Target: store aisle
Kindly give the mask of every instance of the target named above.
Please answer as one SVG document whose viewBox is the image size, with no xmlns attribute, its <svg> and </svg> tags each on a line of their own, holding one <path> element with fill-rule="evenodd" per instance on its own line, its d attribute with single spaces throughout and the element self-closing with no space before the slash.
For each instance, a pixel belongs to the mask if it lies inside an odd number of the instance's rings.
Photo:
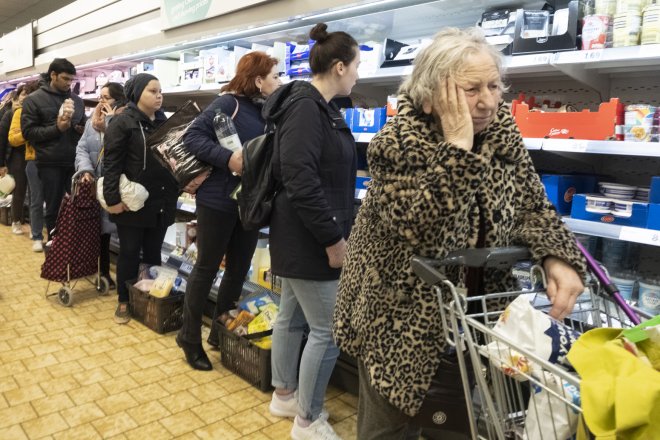
<svg viewBox="0 0 660 440">
<path fill-rule="evenodd" d="M 269 394 L 261 392 L 220 366 L 218 351 L 208 351 L 215 368 L 212 372 L 193 371 L 187 365 L 174 340 L 175 333 L 159 335 L 135 321 L 123 326 L 115 324 L 112 319 L 116 304 L 116 293 L 100 298 L 88 282 L 80 282 L 74 290 L 78 294 L 72 309 L 59 305 L 54 297 L 44 298 L 47 283 L 38 277 L 44 255 L 32 252 L 28 235 L 18 236 L 11 234 L 11 227 L 2 225 L 0 233 L 0 439 L 155 439 L 289 439 L 291 420 L 271 417 L 268 411 Z M 335 430 L 345 439 L 355 439 L 357 397 L 329 387 L 326 404 Z M 57 290 L 59 284 L 51 283 L 50 292 Z"/>
</svg>

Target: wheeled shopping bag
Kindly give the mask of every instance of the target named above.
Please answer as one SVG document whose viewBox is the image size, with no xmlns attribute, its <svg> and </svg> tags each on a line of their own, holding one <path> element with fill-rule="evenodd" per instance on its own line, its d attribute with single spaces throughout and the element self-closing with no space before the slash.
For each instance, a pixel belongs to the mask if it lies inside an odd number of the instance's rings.
<svg viewBox="0 0 660 440">
<path fill-rule="evenodd" d="M 72 178 L 72 187 L 71 194 L 66 194 L 62 201 L 56 222 L 55 233 L 51 242 L 46 248 L 46 256 L 41 271 L 41 277 L 49 281 L 46 291 L 46 297 L 57 295 L 57 299 L 62 305 L 69 306 L 73 305 L 73 288 L 78 279 L 85 279 L 94 285 L 98 293 L 105 296 L 109 291 L 109 280 L 100 275 L 100 243 L 101 225 L 100 206 L 96 198 L 95 181 L 82 181 L 82 176 L 87 171 L 78 171 Z M 49 294 L 50 281 L 62 283 L 61 288 L 56 292 Z"/>
</svg>

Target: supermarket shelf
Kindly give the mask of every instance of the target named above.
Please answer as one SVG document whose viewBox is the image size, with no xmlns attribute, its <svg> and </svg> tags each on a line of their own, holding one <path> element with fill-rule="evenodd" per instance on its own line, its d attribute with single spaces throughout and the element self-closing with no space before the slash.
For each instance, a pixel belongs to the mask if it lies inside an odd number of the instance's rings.
<svg viewBox="0 0 660 440">
<path fill-rule="evenodd" d="M 541 143 L 541 149 L 545 151 L 565 152 L 569 152 L 593 154 L 605 154 L 652 157 L 660 157 L 660 143 L 656 142 L 638 142 L 616 141 L 603 141 L 568 139 L 540 139 Z M 527 138 L 525 142 L 527 146 Z"/>
<path fill-rule="evenodd" d="M 377 133 L 358 133 L 354 132 L 352 133 L 354 137 L 356 142 L 365 143 L 369 143 L 376 134 Z"/>
<path fill-rule="evenodd" d="M 541 150 L 542 148 L 543 143 L 544 139 L 542 138 L 524 138 L 524 143 L 527 149 L 532 151 L 537 150 Z"/>
<path fill-rule="evenodd" d="M 656 246 L 660 246 L 660 231 L 641 228 L 630 227 L 571 218 L 564 216 L 563 221 L 573 232 L 577 233 L 627 241 Z"/>
</svg>

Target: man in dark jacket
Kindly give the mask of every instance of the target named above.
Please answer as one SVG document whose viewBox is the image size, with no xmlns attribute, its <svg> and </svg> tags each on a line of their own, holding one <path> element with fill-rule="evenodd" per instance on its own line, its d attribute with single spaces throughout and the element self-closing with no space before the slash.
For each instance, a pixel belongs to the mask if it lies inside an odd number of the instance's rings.
<svg viewBox="0 0 660 440">
<path fill-rule="evenodd" d="M 35 148 L 37 165 L 42 185 L 46 211 L 44 218 L 48 232 L 49 241 L 51 232 L 55 226 L 56 219 L 64 193 L 70 191 L 71 180 L 74 170 L 75 150 L 85 124 L 84 104 L 81 98 L 71 93 L 70 87 L 76 73 L 74 65 L 66 59 L 56 58 L 49 66 L 44 84 L 24 100 L 21 118 L 21 125 L 24 138 Z"/>
</svg>

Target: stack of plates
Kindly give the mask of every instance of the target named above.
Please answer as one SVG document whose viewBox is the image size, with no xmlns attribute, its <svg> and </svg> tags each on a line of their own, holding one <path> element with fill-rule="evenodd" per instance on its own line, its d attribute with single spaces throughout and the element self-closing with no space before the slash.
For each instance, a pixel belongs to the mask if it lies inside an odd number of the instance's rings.
<svg viewBox="0 0 660 440">
<path fill-rule="evenodd" d="M 621 199 L 627 199 L 629 200 L 634 198 L 636 193 L 637 187 L 633 186 L 626 185 L 614 183 L 604 182 L 599 183 L 600 192 L 605 196 L 610 198 Z"/>
</svg>

